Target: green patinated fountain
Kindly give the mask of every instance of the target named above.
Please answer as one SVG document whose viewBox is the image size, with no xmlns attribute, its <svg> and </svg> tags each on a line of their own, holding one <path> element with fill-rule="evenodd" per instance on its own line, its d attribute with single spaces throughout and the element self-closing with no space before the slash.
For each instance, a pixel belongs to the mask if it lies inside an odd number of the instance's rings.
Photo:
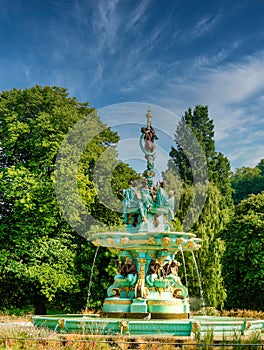
<svg viewBox="0 0 264 350">
<path fill-rule="evenodd" d="M 154 129 L 151 124 L 151 110 L 147 111 L 147 126 L 141 128 L 140 146 L 145 155 L 147 167 L 143 174 L 143 179 L 139 182 L 134 181 L 129 189 L 123 191 L 124 221 L 127 225 L 126 232 L 120 232 L 114 233 L 110 232 L 94 234 L 92 241 L 94 245 L 117 250 L 119 258 L 118 274 L 114 277 L 114 282 L 107 290 L 107 296 L 103 305 L 103 314 L 108 317 L 142 318 L 147 317 L 154 319 L 175 319 L 184 318 L 188 319 L 190 311 L 188 293 L 187 288 L 182 284 L 178 274 L 179 263 L 175 256 L 179 251 L 200 249 L 201 240 L 191 233 L 175 232 L 170 232 L 170 222 L 174 217 L 174 192 L 167 193 L 164 182 L 154 185 L 153 179 L 155 175 L 154 170 L 155 146 L 154 142 L 157 137 Z"/>
<path fill-rule="evenodd" d="M 90 334 L 164 335 L 177 336 L 190 336 L 197 332 L 203 335 L 208 331 L 213 331 L 217 335 L 228 335 L 235 333 L 245 334 L 254 330 L 261 330 L 264 326 L 263 321 L 245 319 L 212 317 L 190 317 L 190 308 L 188 290 L 182 283 L 178 273 L 179 263 L 176 258 L 178 252 L 193 251 L 201 248 L 201 240 L 191 233 L 179 232 L 171 232 L 170 223 L 174 217 L 174 192 L 166 192 L 166 185 L 163 181 L 154 185 L 154 176 L 155 142 L 158 138 L 151 124 L 151 111 L 147 110 L 147 126 L 141 128 L 140 147 L 146 158 L 147 166 L 140 181 L 134 181 L 129 189 L 123 190 L 123 215 L 126 226 L 125 232 L 109 232 L 92 234 L 92 243 L 96 246 L 102 246 L 117 252 L 119 257 L 118 271 L 112 283 L 107 290 L 107 296 L 104 301 L 102 311 L 102 316 L 89 314 L 85 315 L 67 315 L 33 316 L 34 324 L 38 326 L 46 326 L 54 330 L 62 332 L 84 332 Z"/>
</svg>

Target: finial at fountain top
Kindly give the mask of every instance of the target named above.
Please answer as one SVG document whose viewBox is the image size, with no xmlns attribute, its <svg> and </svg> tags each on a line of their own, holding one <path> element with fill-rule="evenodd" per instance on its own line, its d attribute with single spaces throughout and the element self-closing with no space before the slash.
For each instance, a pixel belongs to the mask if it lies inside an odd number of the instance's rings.
<svg viewBox="0 0 264 350">
<path fill-rule="evenodd" d="M 147 128 L 149 129 L 151 128 L 151 124 L 152 112 L 150 108 L 150 106 L 149 106 L 146 114 L 147 120 Z"/>
</svg>

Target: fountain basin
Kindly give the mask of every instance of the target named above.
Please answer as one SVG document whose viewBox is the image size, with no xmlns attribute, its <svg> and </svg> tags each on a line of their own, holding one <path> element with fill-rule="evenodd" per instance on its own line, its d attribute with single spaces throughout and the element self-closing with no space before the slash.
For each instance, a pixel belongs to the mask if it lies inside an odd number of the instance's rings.
<svg viewBox="0 0 264 350">
<path fill-rule="evenodd" d="M 182 232 L 163 232 L 154 231 L 150 232 L 138 232 L 134 233 L 126 232 L 111 232 L 99 233 L 93 234 L 91 242 L 96 246 L 103 246 L 108 248 L 136 250 L 156 250 L 166 249 L 170 253 L 174 253 L 179 250 L 187 251 L 191 251 L 196 250 L 200 248 L 202 240 L 199 238 L 197 238 L 195 234 Z"/>
<path fill-rule="evenodd" d="M 260 320 L 229 317 L 195 316 L 189 319 L 184 319 L 178 320 L 172 319 L 168 320 L 160 319 L 152 319 L 148 321 L 142 319 L 124 318 L 109 318 L 89 315 L 71 314 L 72 315 L 64 314 L 63 315 L 41 316 L 33 316 L 33 322 L 36 327 L 45 327 L 57 332 L 66 333 L 78 333 L 104 335 L 116 335 L 120 334 L 127 335 L 144 335 L 148 336 L 152 335 L 173 336 L 187 336 L 192 337 L 197 333 L 203 336 L 210 332 L 219 337 L 237 335 L 247 335 L 253 332 L 264 332 L 264 320 Z"/>
</svg>

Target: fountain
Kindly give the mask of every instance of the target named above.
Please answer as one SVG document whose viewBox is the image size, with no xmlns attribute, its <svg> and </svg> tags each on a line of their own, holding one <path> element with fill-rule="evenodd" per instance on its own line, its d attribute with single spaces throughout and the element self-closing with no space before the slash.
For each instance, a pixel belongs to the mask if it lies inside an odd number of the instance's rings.
<svg viewBox="0 0 264 350">
<path fill-rule="evenodd" d="M 182 283 L 178 273 L 178 268 L 180 264 L 177 260 L 177 253 L 183 255 L 184 251 L 193 252 L 201 247 L 201 240 L 192 233 L 170 231 L 170 223 L 174 216 L 174 192 L 166 192 L 166 185 L 163 181 L 155 185 L 154 178 L 155 140 L 159 138 L 151 124 L 151 112 L 149 108 L 146 115 L 147 119 L 147 126 L 141 128 L 140 147 L 145 156 L 147 166 L 140 181 L 134 181 L 128 189 L 123 190 L 123 216 L 126 229 L 122 232 L 106 232 L 93 234 L 91 241 L 98 248 L 105 247 L 118 253 L 118 271 L 114 278 L 113 282 L 106 291 L 107 295 L 103 303 L 102 316 L 89 314 L 73 315 L 33 316 L 34 324 L 38 326 L 46 326 L 54 330 L 62 332 L 83 332 L 91 334 L 153 335 L 190 336 L 197 332 L 203 335 L 209 330 L 219 334 L 229 335 L 235 332 L 245 334 L 250 331 L 263 328 L 263 321 L 231 318 L 209 317 L 190 317 L 190 308 L 188 290 Z"/>
</svg>

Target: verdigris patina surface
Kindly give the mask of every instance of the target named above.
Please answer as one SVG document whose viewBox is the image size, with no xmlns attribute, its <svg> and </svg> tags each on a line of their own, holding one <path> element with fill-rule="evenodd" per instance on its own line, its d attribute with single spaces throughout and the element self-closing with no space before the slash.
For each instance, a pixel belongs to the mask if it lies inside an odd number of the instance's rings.
<svg viewBox="0 0 264 350">
<path fill-rule="evenodd" d="M 126 227 L 126 232 L 109 232 L 94 234 L 92 241 L 94 245 L 107 247 L 116 250 L 119 256 L 118 271 L 114 279 L 114 283 L 107 289 L 107 297 L 104 302 L 103 309 L 104 315 L 114 317 L 133 317 L 142 318 L 147 316 L 155 319 L 174 318 L 188 318 L 190 312 L 188 290 L 182 283 L 178 273 L 179 263 L 176 258 L 177 252 L 187 250 L 191 251 L 200 248 L 201 240 L 191 233 L 179 232 L 171 232 L 170 223 L 174 217 L 174 192 L 166 192 L 166 184 L 163 180 L 154 184 L 154 163 L 156 151 L 155 142 L 158 138 L 154 129 L 151 124 L 152 117 L 150 109 L 146 113 L 147 125 L 141 128 L 140 147 L 144 153 L 147 165 L 141 180 L 132 182 L 130 188 L 123 190 L 123 216 Z"/>
</svg>

